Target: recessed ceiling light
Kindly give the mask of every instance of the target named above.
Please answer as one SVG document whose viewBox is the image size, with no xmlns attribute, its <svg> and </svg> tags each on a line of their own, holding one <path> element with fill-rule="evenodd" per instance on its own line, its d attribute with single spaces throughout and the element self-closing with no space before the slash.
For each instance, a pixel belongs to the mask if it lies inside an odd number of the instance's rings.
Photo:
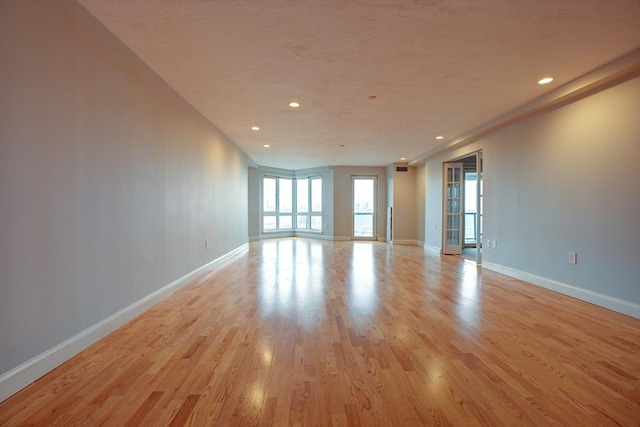
<svg viewBox="0 0 640 427">
<path fill-rule="evenodd" d="M 401 157 L 400 160 L 403 161 L 408 160 L 404 157 Z"/>
<path fill-rule="evenodd" d="M 257 126 L 253 126 L 252 128 L 251 126 L 251 130 L 257 131 L 261 129 Z"/>
<path fill-rule="evenodd" d="M 270 148 L 270 145 L 268 144 L 264 144 L 263 147 L 266 148 Z"/>
<path fill-rule="evenodd" d="M 553 81 L 554 79 L 551 77 L 547 77 L 540 79 L 538 82 L 538 84 L 542 85 L 547 84 Z"/>
<path fill-rule="evenodd" d="M 288 105 L 293 108 L 297 108 L 301 105 L 297 102 L 290 102 Z"/>
<path fill-rule="evenodd" d="M 436 136 L 435 139 L 440 140 L 444 138 L 443 136 Z"/>
</svg>

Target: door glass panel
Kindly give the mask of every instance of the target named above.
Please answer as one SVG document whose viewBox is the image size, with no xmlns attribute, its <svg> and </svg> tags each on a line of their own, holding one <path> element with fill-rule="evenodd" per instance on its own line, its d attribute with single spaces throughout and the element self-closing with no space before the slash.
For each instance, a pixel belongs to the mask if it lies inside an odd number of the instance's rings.
<svg viewBox="0 0 640 427">
<path fill-rule="evenodd" d="M 374 227 L 375 205 L 375 178 L 355 178 L 353 181 L 353 237 L 373 237 L 375 232 Z"/>
<path fill-rule="evenodd" d="M 356 214 L 354 220 L 354 237 L 373 237 L 373 215 L 367 214 Z"/>
</svg>

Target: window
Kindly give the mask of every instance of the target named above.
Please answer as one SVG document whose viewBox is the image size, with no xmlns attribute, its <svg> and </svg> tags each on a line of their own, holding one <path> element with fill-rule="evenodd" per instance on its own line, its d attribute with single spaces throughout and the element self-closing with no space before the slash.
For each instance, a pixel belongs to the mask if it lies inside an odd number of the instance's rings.
<svg viewBox="0 0 640 427">
<path fill-rule="evenodd" d="M 277 182 L 277 178 L 269 178 L 265 177 L 263 181 L 263 231 L 275 230 L 277 229 L 276 210 L 277 190 L 276 192 Z"/>
<path fill-rule="evenodd" d="M 322 178 L 318 177 L 297 179 L 296 189 L 297 207 L 296 218 L 297 216 L 296 228 L 302 230 L 322 231 Z"/>
<path fill-rule="evenodd" d="M 322 231 L 322 177 L 316 177 L 295 179 L 276 177 L 263 177 L 263 232 L 295 229 L 299 230 Z"/>
<path fill-rule="evenodd" d="M 263 231 L 288 230 L 293 228 L 293 192 L 292 190 L 293 180 L 291 179 L 276 177 L 264 177 L 263 182 Z"/>
</svg>

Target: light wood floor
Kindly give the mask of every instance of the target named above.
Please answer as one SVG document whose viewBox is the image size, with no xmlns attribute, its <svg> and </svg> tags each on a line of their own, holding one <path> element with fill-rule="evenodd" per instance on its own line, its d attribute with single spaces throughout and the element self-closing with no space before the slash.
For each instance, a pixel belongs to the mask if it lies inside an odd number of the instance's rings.
<svg viewBox="0 0 640 427">
<path fill-rule="evenodd" d="M 0 405 L 0 425 L 107 425 L 111 426 L 222 425 L 416 426 L 420 425 L 575 426 L 640 425 L 640 321 L 478 268 L 472 262 L 425 252 L 420 248 L 365 242 L 332 242 L 297 239 L 284 239 L 252 243 L 248 251 L 188 286 Z"/>
</svg>

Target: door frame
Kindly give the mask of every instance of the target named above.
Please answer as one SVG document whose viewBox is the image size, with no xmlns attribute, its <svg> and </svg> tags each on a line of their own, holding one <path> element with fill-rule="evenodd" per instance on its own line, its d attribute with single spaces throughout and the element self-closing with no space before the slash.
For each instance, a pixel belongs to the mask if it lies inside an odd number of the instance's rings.
<svg viewBox="0 0 640 427">
<path fill-rule="evenodd" d="M 441 253 L 444 253 L 444 248 L 446 236 L 446 179 L 445 175 L 446 171 L 446 164 L 451 163 L 458 163 L 467 158 L 474 156 L 476 157 L 476 204 L 478 211 L 476 217 L 476 263 L 480 265 L 482 263 L 484 208 L 484 194 L 483 175 L 484 171 L 483 156 L 483 149 L 469 152 L 463 155 L 444 161 L 442 165 L 442 218 L 441 227 L 442 231 L 441 236 Z M 463 226 L 464 228 L 464 214 L 465 206 L 462 198 Z M 464 169 L 461 177 L 463 178 L 462 184 L 464 187 Z M 464 236 L 461 240 L 464 241 Z"/>
<path fill-rule="evenodd" d="M 351 178 L 352 183 L 351 186 L 351 240 L 363 240 L 376 241 L 378 236 L 377 232 L 378 202 L 378 177 L 375 175 L 352 175 Z M 362 180 L 367 179 L 373 180 L 373 213 L 372 236 L 368 237 L 359 236 L 355 236 L 355 211 L 354 207 L 355 197 L 354 185 L 356 180 Z"/>
</svg>

